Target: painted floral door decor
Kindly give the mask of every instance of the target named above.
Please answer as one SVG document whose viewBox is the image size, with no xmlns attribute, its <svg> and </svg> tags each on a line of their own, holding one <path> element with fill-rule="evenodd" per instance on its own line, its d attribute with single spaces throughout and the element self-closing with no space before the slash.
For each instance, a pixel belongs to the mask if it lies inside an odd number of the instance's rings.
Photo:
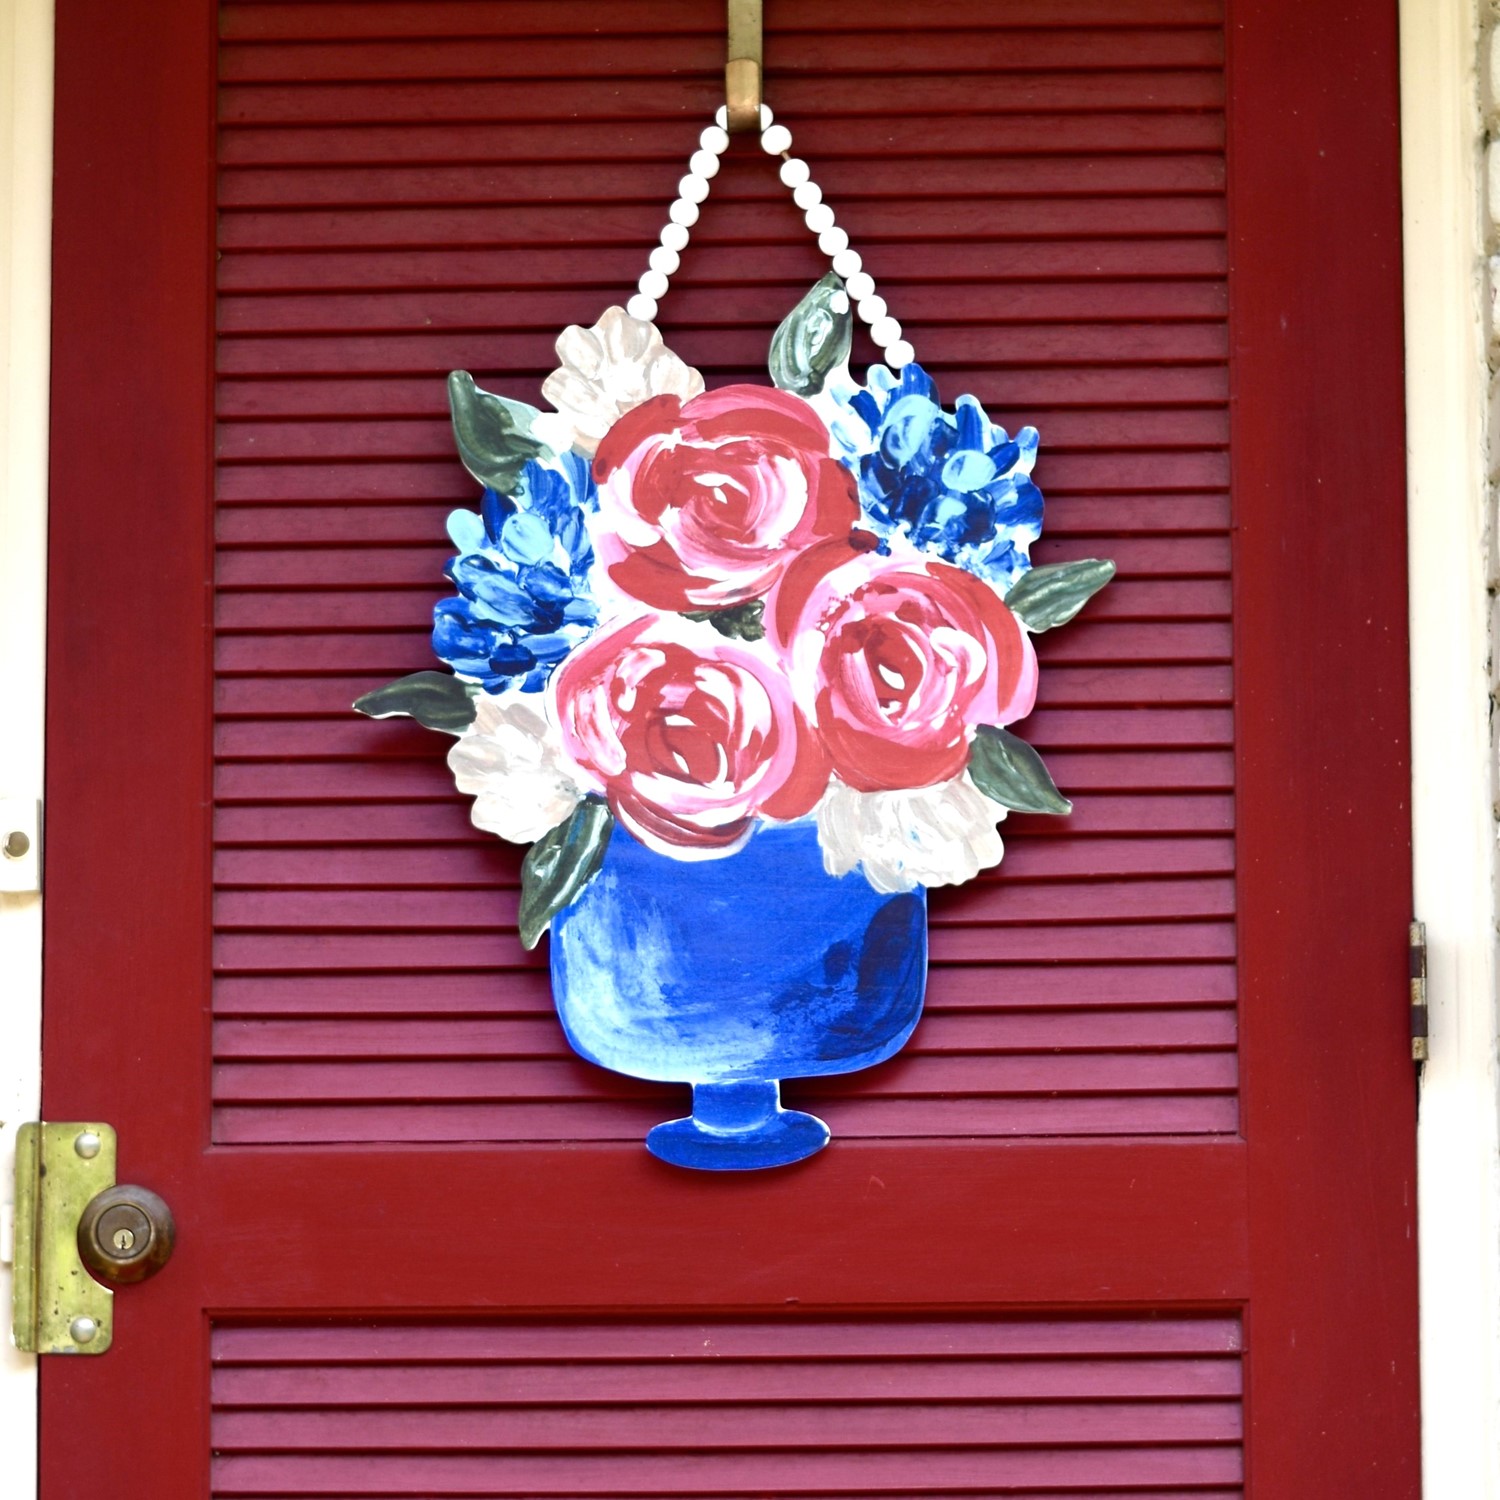
<svg viewBox="0 0 1500 1500">
<path fill-rule="evenodd" d="M 1102 559 L 1032 568 L 1044 504 L 1032 477 L 1039 434 L 996 427 L 971 395 L 946 408 L 790 142 L 763 110 L 761 139 L 833 264 L 773 335 L 767 384 L 714 388 L 666 347 L 652 320 L 729 140 L 721 122 L 705 131 L 637 295 L 557 339 L 559 366 L 541 386 L 548 412 L 482 390 L 462 371 L 448 380 L 456 447 L 484 494 L 449 518 L 451 594 L 434 608 L 433 649 L 452 672 L 420 672 L 368 694 L 354 706 L 374 718 L 401 714 L 456 737 L 447 759 L 478 827 L 531 848 L 524 859 L 519 932 L 529 948 L 550 928 L 552 992 L 567 1039 L 582 1057 L 627 1076 L 692 1085 L 692 1115 L 653 1128 L 645 1144 L 659 1158 L 683 1167 L 747 1170 L 799 1161 L 828 1142 L 826 1124 L 780 1104 L 780 1080 L 862 1070 L 898 1052 L 919 1021 L 926 981 L 926 889 L 961 883 L 1002 860 L 998 825 L 1010 810 L 1064 814 L 1071 810 L 1033 749 L 1010 728 L 1030 713 L 1038 685 L 1031 635 L 1068 622 L 1115 571 Z M 848 369 L 856 313 L 885 354 L 859 384 Z"/>
</svg>

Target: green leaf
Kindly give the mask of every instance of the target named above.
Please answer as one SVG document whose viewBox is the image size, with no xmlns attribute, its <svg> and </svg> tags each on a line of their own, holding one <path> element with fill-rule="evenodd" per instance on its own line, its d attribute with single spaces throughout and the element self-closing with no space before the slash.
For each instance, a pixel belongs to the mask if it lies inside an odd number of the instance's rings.
<svg viewBox="0 0 1500 1500">
<path fill-rule="evenodd" d="M 772 338 L 768 366 L 774 385 L 804 397 L 819 393 L 829 372 L 848 360 L 852 345 L 852 316 L 848 296 L 841 278 L 830 272 L 818 281 L 779 326 Z"/>
<path fill-rule="evenodd" d="M 1109 582 L 1116 572 L 1115 565 L 1111 560 L 1087 559 L 1070 563 L 1033 568 L 1021 575 L 1005 596 L 1005 603 L 1033 633 L 1041 632 L 1070 621 L 1089 599 Z"/>
<path fill-rule="evenodd" d="M 763 621 L 764 600 L 756 599 L 736 606 L 714 610 L 685 612 L 685 618 L 695 621 L 705 621 L 726 638 L 757 642 L 765 637 L 765 629 Z"/>
<path fill-rule="evenodd" d="M 1072 803 L 1061 795 L 1037 752 L 1023 740 L 999 727 L 979 726 L 970 753 L 968 773 L 975 786 L 986 796 L 1014 811 L 1056 814 L 1066 814 L 1072 811 Z"/>
<path fill-rule="evenodd" d="M 526 461 L 551 452 L 547 445 L 531 435 L 531 423 L 539 414 L 535 408 L 479 389 L 469 373 L 457 370 L 448 376 L 448 390 L 455 440 L 464 465 L 479 483 L 507 495 L 514 491 Z"/>
<path fill-rule="evenodd" d="M 355 701 L 353 710 L 373 718 L 408 716 L 428 728 L 460 736 L 475 719 L 478 685 L 468 684 L 449 674 L 435 671 L 420 671 L 371 691 Z"/>
<path fill-rule="evenodd" d="M 614 823 L 607 804 L 593 797 L 583 801 L 566 821 L 549 831 L 530 848 L 522 864 L 522 891 L 519 912 L 519 931 L 524 948 L 534 949 L 556 913 L 572 902 L 597 871 L 604 857 Z"/>
</svg>

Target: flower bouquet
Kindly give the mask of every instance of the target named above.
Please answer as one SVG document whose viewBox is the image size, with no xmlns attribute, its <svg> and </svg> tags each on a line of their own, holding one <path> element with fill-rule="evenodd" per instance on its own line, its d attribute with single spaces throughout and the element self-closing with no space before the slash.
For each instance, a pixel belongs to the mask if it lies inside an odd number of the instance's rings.
<svg viewBox="0 0 1500 1500">
<path fill-rule="evenodd" d="M 946 410 L 921 366 L 872 367 L 863 386 L 848 373 L 853 322 L 842 280 L 830 273 L 802 301 L 772 339 L 769 385 L 707 389 L 648 322 L 613 306 L 592 329 L 569 327 L 557 342 L 561 366 L 542 385 L 551 413 L 480 390 L 465 372 L 448 385 L 458 449 L 484 496 L 450 518 L 452 595 L 436 604 L 433 648 L 453 673 L 421 672 L 366 695 L 354 706 L 373 717 L 403 714 L 457 737 L 447 758 L 478 827 L 525 845 L 518 929 L 528 948 L 551 926 L 553 991 L 568 1039 L 582 1056 L 632 1076 L 692 1083 L 695 1113 L 651 1132 L 649 1148 L 679 1165 L 748 1167 L 797 1160 L 828 1140 L 821 1120 L 780 1108 L 779 1079 L 863 1068 L 896 1052 L 918 1020 L 926 975 L 925 888 L 963 882 L 1003 856 L 997 826 L 1009 810 L 1069 811 L 1035 751 L 1007 728 L 1031 711 L 1038 681 L 1031 635 L 1068 621 L 1114 572 L 1103 560 L 1032 569 L 1027 553 L 1041 531 L 1042 497 L 1031 478 L 1039 436 L 995 427 L 971 395 Z"/>
</svg>

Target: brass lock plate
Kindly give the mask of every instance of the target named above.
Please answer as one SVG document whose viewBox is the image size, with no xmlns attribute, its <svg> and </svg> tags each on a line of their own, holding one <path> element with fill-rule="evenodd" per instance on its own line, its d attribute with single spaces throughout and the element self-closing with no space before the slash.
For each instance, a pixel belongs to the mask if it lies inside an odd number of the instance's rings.
<svg viewBox="0 0 1500 1500">
<path fill-rule="evenodd" d="M 77 1244 L 77 1228 L 85 1209 L 96 1195 L 115 1184 L 117 1144 L 114 1128 L 98 1122 L 47 1122 L 22 1125 L 17 1138 L 13 1318 L 13 1341 L 20 1350 L 41 1354 L 101 1354 L 110 1347 L 113 1325 L 113 1292 L 95 1280 L 84 1266 Z"/>
</svg>

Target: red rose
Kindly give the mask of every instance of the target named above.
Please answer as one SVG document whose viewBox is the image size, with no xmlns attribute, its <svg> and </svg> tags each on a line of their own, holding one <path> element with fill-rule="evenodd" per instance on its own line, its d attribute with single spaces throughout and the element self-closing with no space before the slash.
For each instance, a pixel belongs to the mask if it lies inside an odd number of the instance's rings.
<svg viewBox="0 0 1500 1500">
<path fill-rule="evenodd" d="M 786 658 L 799 700 L 815 714 L 818 732 L 831 757 L 837 776 L 860 792 L 909 789 L 947 781 L 964 771 L 973 726 L 1008 724 L 1029 714 L 1036 695 L 1037 667 L 1029 636 L 993 589 L 961 569 L 913 552 L 890 556 L 858 548 L 862 533 L 855 540 L 826 543 L 799 559 L 780 584 L 767 611 L 773 639 Z"/>
<path fill-rule="evenodd" d="M 604 632 L 570 654 L 551 681 L 565 749 L 577 765 L 602 788 L 615 815 L 643 842 L 663 853 L 689 858 L 731 853 L 746 840 L 758 813 L 779 821 L 800 817 L 814 807 L 828 782 L 828 762 L 796 705 L 778 663 L 751 646 L 727 641 L 706 625 L 648 615 Z"/>
<path fill-rule="evenodd" d="M 742 384 L 704 393 L 683 403 L 675 394 L 656 397 L 633 409 L 614 423 L 597 450 L 593 471 L 600 488 L 600 526 L 595 545 L 614 583 L 636 599 L 663 610 L 682 611 L 728 607 L 761 597 L 800 552 L 821 539 L 847 534 L 859 515 L 853 477 L 829 455 L 830 435 L 810 406 L 794 394 Z"/>
</svg>

